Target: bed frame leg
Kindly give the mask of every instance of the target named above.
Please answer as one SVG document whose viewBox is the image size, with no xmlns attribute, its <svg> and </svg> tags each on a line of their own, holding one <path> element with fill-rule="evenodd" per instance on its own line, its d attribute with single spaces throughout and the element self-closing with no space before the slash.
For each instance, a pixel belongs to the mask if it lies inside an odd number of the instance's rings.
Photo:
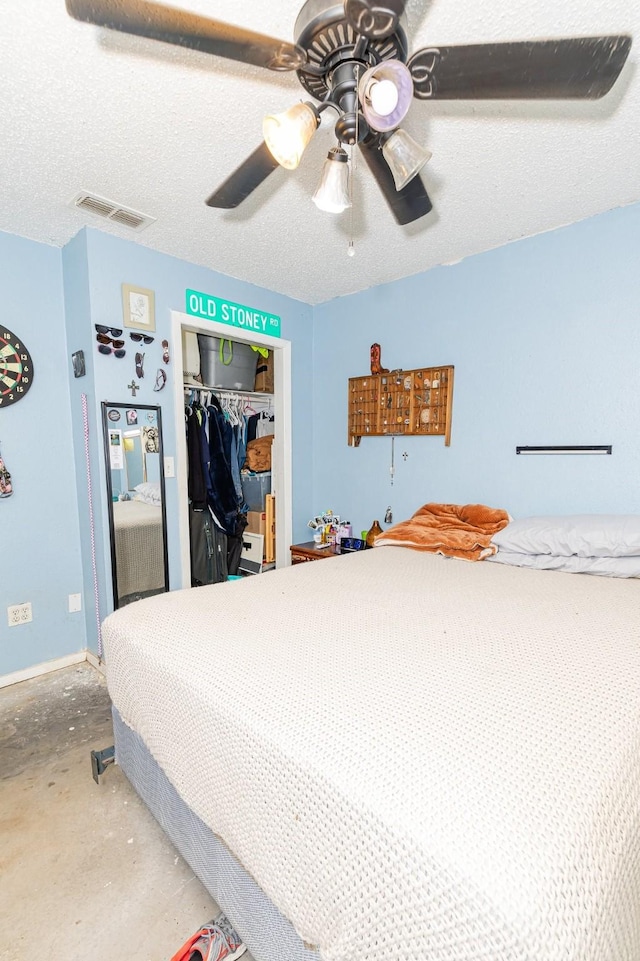
<svg viewBox="0 0 640 961">
<path fill-rule="evenodd" d="M 98 785 L 100 783 L 99 778 L 105 771 L 108 766 L 115 762 L 115 746 L 113 745 L 105 749 L 98 751 L 91 750 L 91 762 L 93 778 Z"/>
</svg>

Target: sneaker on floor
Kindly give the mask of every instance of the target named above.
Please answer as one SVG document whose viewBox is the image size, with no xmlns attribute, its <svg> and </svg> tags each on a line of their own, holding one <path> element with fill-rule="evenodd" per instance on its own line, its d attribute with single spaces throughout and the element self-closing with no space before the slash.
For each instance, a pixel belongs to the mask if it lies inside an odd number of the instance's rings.
<svg viewBox="0 0 640 961">
<path fill-rule="evenodd" d="M 226 961 L 230 956 L 229 948 L 223 930 L 214 923 L 210 922 L 204 926 L 199 933 L 198 940 L 193 943 L 187 956 L 187 961 Z"/>
<path fill-rule="evenodd" d="M 222 913 L 214 919 L 213 924 L 217 926 L 222 930 L 228 945 L 230 953 L 227 957 L 226 961 L 232 961 L 244 954 L 247 949 L 240 936 L 225 914 Z"/>
</svg>

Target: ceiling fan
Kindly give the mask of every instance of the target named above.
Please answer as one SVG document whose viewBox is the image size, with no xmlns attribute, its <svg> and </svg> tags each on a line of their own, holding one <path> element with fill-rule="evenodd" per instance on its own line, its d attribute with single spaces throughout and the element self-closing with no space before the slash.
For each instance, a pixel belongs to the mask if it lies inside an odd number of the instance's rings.
<svg viewBox="0 0 640 961">
<path fill-rule="evenodd" d="M 279 166 L 294 170 L 327 109 L 337 112 L 335 127 L 336 145 L 329 152 L 314 200 L 319 208 L 336 213 L 350 206 L 348 154 L 342 145 L 359 146 L 398 224 L 408 224 L 428 214 L 433 207 L 419 173 L 431 155 L 400 127 L 413 99 L 531 99 L 570 98 L 599 99 L 612 89 L 631 48 L 631 37 L 620 35 L 550 40 L 425 47 L 409 55 L 405 9 L 407 0 L 305 0 L 294 27 L 294 44 L 148 0 L 65 0 L 68 14 L 80 21 L 201 51 L 277 71 L 296 71 L 300 83 L 311 99 L 298 103 L 282 114 L 266 116 L 263 126 L 264 141 L 206 201 L 209 206 L 228 209 L 237 207 Z"/>
</svg>

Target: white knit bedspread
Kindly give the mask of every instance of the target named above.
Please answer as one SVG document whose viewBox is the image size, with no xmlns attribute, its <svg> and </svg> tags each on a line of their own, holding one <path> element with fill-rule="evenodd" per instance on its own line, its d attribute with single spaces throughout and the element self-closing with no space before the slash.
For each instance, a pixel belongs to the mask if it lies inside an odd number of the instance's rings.
<svg viewBox="0 0 640 961">
<path fill-rule="evenodd" d="M 125 722 L 138 732 L 188 805 L 218 834 L 307 943 L 330 961 L 632 961 L 640 960 L 640 582 L 469 563 L 388 547 L 306 564 L 245 580 L 167 594 L 133 604 L 108 617 L 104 625 L 109 691 Z"/>
<path fill-rule="evenodd" d="M 113 510 L 118 594 L 120 598 L 133 594 L 162 589 L 165 583 L 164 558 L 164 538 L 161 506 L 148 504 L 134 500 L 113 502 Z"/>
</svg>

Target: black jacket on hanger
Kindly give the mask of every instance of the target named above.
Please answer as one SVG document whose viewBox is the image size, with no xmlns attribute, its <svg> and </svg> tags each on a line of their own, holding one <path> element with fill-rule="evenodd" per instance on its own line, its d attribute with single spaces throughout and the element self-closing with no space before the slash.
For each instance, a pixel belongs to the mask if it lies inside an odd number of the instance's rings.
<svg viewBox="0 0 640 961">
<path fill-rule="evenodd" d="M 207 507 L 207 494 L 203 468 L 201 427 L 197 412 L 192 408 L 188 408 L 186 424 L 187 430 L 188 487 L 188 495 L 194 510 L 201 511 Z"/>
<path fill-rule="evenodd" d="M 212 397 L 212 403 L 207 410 L 209 417 L 209 451 L 210 455 L 209 472 L 211 487 L 208 493 L 210 504 L 217 520 L 228 535 L 233 536 L 241 532 L 239 505 L 229 461 L 230 437 L 228 433 L 231 429 L 216 399 Z"/>
</svg>

